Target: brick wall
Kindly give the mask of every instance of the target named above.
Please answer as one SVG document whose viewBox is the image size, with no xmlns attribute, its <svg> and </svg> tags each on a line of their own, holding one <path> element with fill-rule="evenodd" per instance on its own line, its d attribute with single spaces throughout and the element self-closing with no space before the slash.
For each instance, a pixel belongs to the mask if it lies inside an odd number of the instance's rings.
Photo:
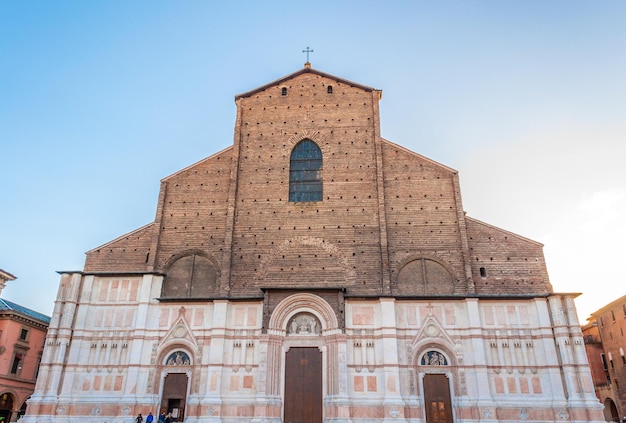
<svg viewBox="0 0 626 423">
<path fill-rule="evenodd" d="M 85 271 L 149 271 L 166 272 L 173 259 L 187 253 L 201 254 L 214 263 L 220 276 L 220 296 L 236 297 L 263 297 L 262 288 L 344 288 L 347 296 L 410 295 L 397 285 L 397 277 L 403 267 L 416 260 L 426 258 L 440 264 L 439 273 L 448 273 L 454 285 L 454 294 L 543 294 L 551 291 L 540 244 L 463 216 L 457 171 L 380 138 L 378 106 L 379 91 L 310 70 L 306 70 L 236 98 L 237 111 L 234 146 L 163 179 L 155 223 L 87 253 Z M 323 154 L 323 202 L 289 203 L 289 164 L 292 148 L 305 137 L 317 143 Z"/>
</svg>

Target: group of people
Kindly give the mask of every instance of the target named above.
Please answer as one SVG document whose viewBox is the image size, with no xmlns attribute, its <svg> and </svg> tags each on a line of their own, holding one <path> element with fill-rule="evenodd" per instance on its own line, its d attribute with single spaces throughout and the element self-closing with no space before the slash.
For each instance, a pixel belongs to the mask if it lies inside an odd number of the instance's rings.
<svg viewBox="0 0 626 423">
<path fill-rule="evenodd" d="M 166 415 L 164 411 L 162 411 L 159 415 L 158 419 L 158 423 L 172 423 L 173 421 L 171 413 L 167 413 Z M 154 417 L 151 411 L 146 417 L 145 422 L 146 423 L 153 423 L 154 421 Z M 141 413 L 140 412 L 136 418 L 136 423 L 143 423 L 144 421 L 143 417 Z"/>
</svg>

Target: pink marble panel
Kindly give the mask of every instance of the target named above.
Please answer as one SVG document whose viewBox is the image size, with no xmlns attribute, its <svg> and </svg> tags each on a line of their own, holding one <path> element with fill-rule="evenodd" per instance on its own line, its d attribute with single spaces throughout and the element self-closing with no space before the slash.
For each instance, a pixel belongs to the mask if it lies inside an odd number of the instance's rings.
<svg viewBox="0 0 626 423">
<path fill-rule="evenodd" d="M 367 391 L 372 392 L 376 392 L 377 390 L 377 380 L 376 376 L 367 376 Z"/>
<path fill-rule="evenodd" d="M 496 393 L 501 394 L 502 394 L 505 392 L 504 387 L 504 382 L 502 378 L 500 377 L 494 377 L 494 381 L 495 385 Z"/>
<path fill-rule="evenodd" d="M 247 326 L 253 326 L 253 327 L 257 325 L 257 318 L 256 307 L 248 307 L 247 312 Z"/>
<path fill-rule="evenodd" d="M 520 385 L 520 392 L 524 394 L 526 394 L 530 393 L 530 389 L 528 381 L 528 379 L 524 377 L 522 377 L 519 379 Z"/>
<path fill-rule="evenodd" d="M 353 381 L 354 388 L 355 392 L 364 392 L 364 380 L 363 376 L 354 376 Z"/>
<path fill-rule="evenodd" d="M 485 321 L 486 326 L 487 325 L 492 325 L 494 324 L 493 307 L 491 306 L 485 306 L 483 309 Z"/>
<path fill-rule="evenodd" d="M 508 391 L 510 393 L 517 393 L 517 389 L 516 378 L 512 377 L 508 377 L 507 379 Z"/>
<path fill-rule="evenodd" d="M 374 311 L 373 307 L 354 307 L 353 312 L 353 325 L 369 325 L 373 324 L 374 320 Z"/>
<path fill-rule="evenodd" d="M 239 376 L 235 375 L 231 375 L 230 378 L 229 390 L 235 392 L 239 390 Z"/>
</svg>

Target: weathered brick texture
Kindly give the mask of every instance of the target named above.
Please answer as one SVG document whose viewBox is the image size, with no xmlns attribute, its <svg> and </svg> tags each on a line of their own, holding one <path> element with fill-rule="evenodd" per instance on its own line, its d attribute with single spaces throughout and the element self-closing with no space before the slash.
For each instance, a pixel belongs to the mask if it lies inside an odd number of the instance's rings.
<svg viewBox="0 0 626 423">
<path fill-rule="evenodd" d="M 235 298 L 264 297 L 262 288 L 319 289 L 345 289 L 345 296 L 481 295 L 522 294 L 543 294 L 551 292 L 541 244 L 464 216 L 456 171 L 381 138 L 378 107 L 381 92 L 306 68 L 288 77 L 236 97 L 237 111 L 233 146 L 162 180 L 155 222 L 87 253 L 85 272 L 167 272 L 177 258 L 198 253 L 214 264 L 217 276 L 216 296 Z M 288 202 L 290 154 L 296 143 L 307 138 L 317 143 L 323 154 L 323 201 L 302 203 Z"/>
</svg>

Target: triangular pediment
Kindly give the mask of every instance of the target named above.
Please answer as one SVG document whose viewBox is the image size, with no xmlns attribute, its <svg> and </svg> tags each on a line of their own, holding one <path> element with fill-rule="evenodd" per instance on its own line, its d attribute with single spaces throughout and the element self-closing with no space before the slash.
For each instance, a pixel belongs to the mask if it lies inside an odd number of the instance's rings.
<svg viewBox="0 0 626 423">
<path fill-rule="evenodd" d="M 301 75 L 309 73 L 333 80 L 339 83 L 344 84 L 361 89 L 368 92 L 375 91 L 380 91 L 371 87 L 356 83 L 312 68 L 305 66 L 305 67 L 293 73 L 287 75 L 274 81 L 247 92 L 235 96 L 235 99 L 244 98 L 248 97 L 272 87 L 283 85 L 288 81 L 296 78 Z"/>
<path fill-rule="evenodd" d="M 428 315 L 425 319 L 421 328 L 414 340 L 412 344 L 414 349 L 420 344 L 424 342 L 430 342 L 443 343 L 449 345 L 455 345 L 441 324 L 434 315 Z"/>
<path fill-rule="evenodd" d="M 181 307 L 179 310 L 179 315 L 163 338 L 161 340 L 160 344 L 161 348 L 166 345 L 174 343 L 178 343 L 185 344 L 196 349 L 198 348 L 198 343 L 185 316 L 185 308 Z"/>
</svg>

